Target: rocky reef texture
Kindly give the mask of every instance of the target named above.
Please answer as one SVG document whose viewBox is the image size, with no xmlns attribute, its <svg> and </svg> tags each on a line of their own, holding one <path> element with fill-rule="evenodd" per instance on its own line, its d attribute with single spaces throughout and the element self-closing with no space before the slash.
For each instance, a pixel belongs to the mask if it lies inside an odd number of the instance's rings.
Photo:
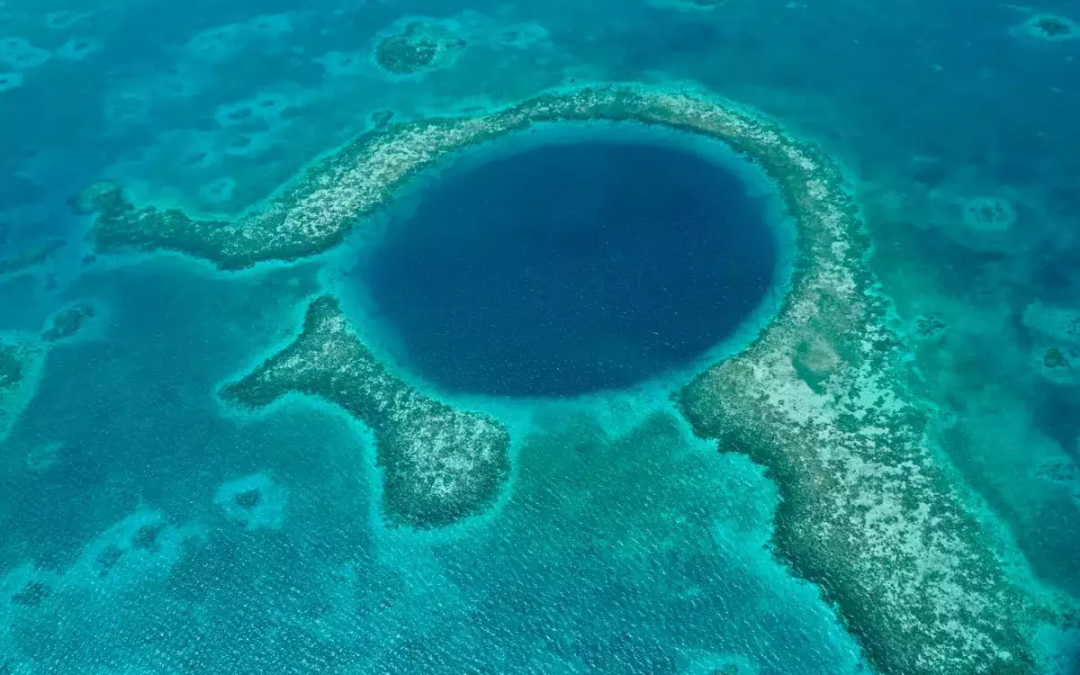
<svg viewBox="0 0 1080 675">
<path fill-rule="evenodd" d="M 408 24 L 400 33 L 384 37 L 375 46 L 375 60 L 382 69 L 394 75 L 408 75 L 449 66 L 466 46 L 466 41 L 445 27 L 416 21 Z"/>
<path fill-rule="evenodd" d="M 308 309 L 300 337 L 240 381 L 226 386 L 221 393 L 225 400 L 250 408 L 265 406 L 291 391 L 316 396 L 339 406 L 371 428 L 376 440 L 377 464 L 382 471 L 384 486 L 383 507 L 386 517 L 393 523 L 419 528 L 441 527 L 488 508 L 494 502 L 509 474 L 509 433 L 499 422 L 483 414 L 458 410 L 425 396 L 394 376 L 379 362 L 351 328 L 334 298 L 327 296 L 316 299 Z"/>
<path fill-rule="evenodd" d="M 63 309 L 56 313 L 49 321 L 49 325 L 42 334 L 42 339 L 46 342 L 54 342 L 70 338 L 80 331 L 95 314 L 94 308 L 86 304 L 78 304 Z"/>
<path fill-rule="evenodd" d="M 15 334 L 0 334 L 0 442 L 6 439 L 14 424 L 19 418 L 36 391 L 47 351 L 41 343 L 33 337 Z"/>
<path fill-rule="evenodd" d="M 783 308 L 755 343 L 739 354 L 704 371 L 678 394 L 680 405 L 699 436 L 718 439 L 722 450 L 745 453 L 767 468 L 780 487 L 783 500 L 777 514 L 775 545 L 799 575 L 820 585 L 837 606 L 878 672 L 896 674 L 1029 673 L 1038 669 L 1030 642 L 1038 609 L 1006 573 L 1007 562 L 957 487 L 935 447 L 933 413 L 906 391 L 905 348 L 886 326 L 887 303 L 876 295 L 864 261 L 869 245 L 839 169 L 819 152 L 788 137 L 776 126 L 715 112 L 697 123 L 707 134 L 736 139 L 735 146 L 757 160 L 782 191 L 797 223 L 798 249 L 795 274 Z"/>
<path fill-rule="evenodd" d="M 198 219 L 180 209 L 132 204 L 118 184 L 104 183 L 87 188 L 74 202 L 81 211 L 98 213 L 91 237 L 100 252 L 168 250 L 202 258 L 224 269 L 240 269 L 262 261 L 293 260 L 321 253 L 337 245 L 354 226 L 386 204 L 413 175 L 463 147 L 482 143 L 545 122 L 632 121 L 693 129 L 699 115 L 722 115 L 756 125 L 750 118 L 708 103 L 682 91 L 657 91 L 631 86 L 583 87 L 544 95 L 487 115 L 385 124 L 364 134 L 309 169 L 266 201 L 234 220 Z M 737 145 L 737 136 L 727 140 Z"/>
<path fill-rule="evenodd" d="M 12 428 L 36 393 L 45 361 L 52 343 L 68 338 L 76 334 L 94 313 L 90 306 L 80 304 L 61 310 L 50 319 L 48 327 L 42 332 L 40 338 L 31 334 L 15 333 L 0 333 L 0 443 L 6 439 Z"/>
<path fill-rule="evenodd" d="M 248 476 L 223 484 L 218 490 L 215 496 L 215 502 L 222 510 L 226 518 L 250 531 L 261 529 L 280 529 L 284 521 L 288 497 L 287 490 L 274 482 L 269 475 L 260 473 Z"/>
<path fill-rule="evenodd" d="M 1045 14 L 1039 14 L 1030 18 L 1024 25 L 1028 35 L 1036 39 L 1051 40 L 1065 40 L 1080 38 L 1080 28 L 1073 21 L 1060 16 Z"/>
<path fill-rule="evenodd" d="M 17 274 L 37 267 L 48 261 L 67 243 L 61 239 L 49 239 L 28 244 L 7 258 L 0 259 L 0 276 Z"/>
<path fill-rule="evenodd" d="M 367 133 L 313 167 L 264 206 L 233 222 L 194 220 L 179 210 L 133 206 L 115 185 L 97 189 L 86 199 L 99 214 L 94 236 L 102 251 L 165 249 L 202 257 L 224 268 L 240 268 L 264 260 L 285 260 L 316 254 L 337 244 L 361 218 L 384 205 L 411 176 L 448 154 L 540 123 L 605 121 L 654 124 L 716 138 L 758 163 L 778 186 L 795 220 L 798 252 L 789 295 L 773 323 L 743 352 L 708 369 L 679 393 L 679 404 L 699 436 L 718 439 L 723 450 L 743 452 L 768 468 L 784 496 L 777 518 L 776 550 L 802 576 L 820 585 L 839 609 L 879 673 L 913 675 L 1034 673 L 1035 607 L 1006 574 L 1007 561 L 958 490 L 933 442 L 932 416 L 905 388 L 904 348 L 885 326 L 887 303 L 877 295 L 864 259 L 869 245 L 840 171 L 829 159 L 767 120 L 691 90 L 614 85 L 578 88 L 546 94 L 487 115 L 387 125 Z M 484 416 L 461 413 L 419 395 L 384 371 L 349 328 L 333 300 L 323 297 L 312 306 L 300 339 L 239 383 L 226 388 L 224 396 L 249 406 L 265 405 L 289 390 L 321 396 L 346 408 L 377 431 L 380 464 L 386 471 L 387 511 L 398 521 L 427 526 L 448 522 L 489 503 L 506 473 L 506 431 Z"/>
</svg>

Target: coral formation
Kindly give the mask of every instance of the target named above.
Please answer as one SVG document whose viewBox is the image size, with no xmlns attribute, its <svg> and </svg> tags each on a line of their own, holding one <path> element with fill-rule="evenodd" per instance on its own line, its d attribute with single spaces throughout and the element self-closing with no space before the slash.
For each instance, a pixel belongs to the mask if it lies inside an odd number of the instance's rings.
<svg viewBox="0 0 1080 675">
<path fill-rule="evenodd" d="M 37 568 L 31 564 L 24 564 L 10 570 L 0 577 L 0 615 L 4 614 L 2 604 L 6 604 L 23 609 L 30 609 L 40 607 L 53 593 L 56 580 L 53 575 Z"/>
<path fill-rule="evenodd" d="M 659 8 L 684 12 L 697 12 L 701 13 L 710 12 L 728 3 L 728 0 L 650 0 L 650 3 Z"/>
<path fill-rule="evenodd" d="M 279 529 L 284 521 L 287 493 L 285 489 L 273 482 L 270 476 L 261 473 L 248 476 L 223 484 L 218 490 L 215 496 L 215 503 L 220 506 L 229 520 L 241 524 L 246 530 L 269 529 Z"/>
<path fill-rule="evenodd" d="M 77 304 L 59 311 L 50 319 L 49 326 L 42 334 L 42 340 L 46 342 L 54 342 L 72 337 L 84 327 L 87 321 L 95 315 L 95 310 L 88 304 Z"/>
<path fill-rule="evenodd" d="M 375 59 L 379 66 L 387 72 L 396 75 L 407 75 L 449 66 L 466 46 L 465 41 L 447 28 L 437 25 L 416 21 L 409 24 L 399 33 L 382 38 L 377 44 L 375 50 Z"/>
<path fill-rule="evenodd" d="M 95 38 L 72 38 L 59 48 L 56 53 L 57 57 L 68 60 L 81 61 L 102 48 L 101 42 Z"/>
<path fill-rule="evenodd" d="M 11 334 L 0 335 L 0 443 L 6 438 L 15 422 L 19 418 L 36 391 L 46 351 L 40 342 L 28 336 Z"/>
<path fill-rule="evenodd" d="M 250 408 L 265 406 L 291 391 L 316 396 L 338 405 L 371 428 L 376 440 L 377 463 L 383 473 L 385 515 L 393 522 L 420 528 L 442 526 L 481 511 L 492 504 L 509 474 L 509 433 L 500 423 L 485 415 L 456 409 L 425 396 L 394 376 L 379 362 L 350 327 L 335 299 L 326 296 L 316 299 L 308 309 L 300 337 L 247 376 L 222 390 L 222 398 Z"/>
<path fill-rule="evenodd" d="M 101 252 L 170 250 L 206 259 L 225 269 L 240 269 L 261 261 L 292 260 L 321 253 L 337 245 L 356 224 L 392 199 L 397 188 L 450 153 L 546 122 L 637 122 L 678 128 L 693 127 L 693 119 L 684 119 L 680 106 L 692 99 L 684 92 L 653 92 L 633 86 L 585 87 L 538 96 L 515 106 L 486 115 L 387 124 L 369 131 L 311 168 L 259 208 L 252 208 L 236 220 L 197 219 L 176 208 L 138 207 L 130 202 L 119 185 L 104 182 L 84 190 L 74 202 L 79 211 L 98 213 L 92 233 L 96 248 Z M 738 147 L 739 139 L 726 139 Z"/>
<path fill-rule="evenodd" d="M 0 260 L 0 276 L 20 273 L 49 261 L 66 243 L 63 239 L 49 239 L 41 241 L 29 243 L 12 255 Z"/>
<path fill-rule="evenodd" d="M 699 436 L 718 439 L 722 450 L 745 453 L 768 468 L 781 489 L 783 501 L 777 515 L 776 547 L 800 575 L 819 584 L 836 603 L 879 672 L 941 674 L 980 672 L 1023 673 L 1033 668 L 1030 643 L 1032 614 L 1024 596 L 1008 577 L 990 539 L 950 482 L 934 451 L 929 414 L 903 387 L 905 349 L 885 326 L 887 305 L 874 292 L 864 259 L 868 246 L 855 205 L 843 186 L 843 176 L 830 160 L 772 126 L 735 126 L 742 146 L 781 188 L 796 219 L 799 244 L 797 270 L 783 308 L 759 339 L 745 351 L 706 370 L 679 393 L 680 405 Z"/>
<path fill-rule="evenodd" d="M 747 350 L 706 370 L 679 394 L 680 407 L 700 436 L 718 439 L 723 450 L 744 452 L 770 470 L 784 497 L 777 519 L 776 549 L 800 575 L 819 584 L 837 605 L 879 672 L 930 675 L 1031 672 L 1032 610 L 1026 596 L 1009 580 L 994 543 L 954 487 L 933 446 L 931 418 L 905 388 L 904 349 L 886 326 L 886 303 L 876 295 L 864 259 L 869 245 L 839 169 L 828 158 L 768 120 L 686 90 L 613 85 L 549 93 L 488 115 L 393 124 L 370 131 L 319 163 L 264 206 L 233 222 L 196 220 L 177 209 L 133 206 L 115 185 L 95 191 L 88 200 L 99 214 L 93 235 L 100 251 L 168 249 L 205 258 L 224 268 L 241 268 L 263 260 L 289 260 L 322 252 L 338 244 L 359 218 L 385 205 L 409 178 L 449 153 L 545 122 L 631 122 L 661 125 L 718 139 L 757 162 L 779 188 L 796 221 L 798 253 L 789 296 L 769 327 Z M 345 408 L 376 431 L 379 465 L 384 469 L 386 510 L 395 520 L 425 527 L 449 522 L 489 504 L 506 474 L 508 436 L 498 423 L 483 416 L 456 411 L 409 388 L 380 365 L 348 326 L 334 299 L 322 298 L 313 303 L 298 341 L 222 392 L 226 398 L 251 407 L 265 405 L 291 391 L 320 396 Z M 1012 224 L 1006 207 L 995 201 L 986 220 L 982 203 L 975 208 L 976 225 L 998 229 Z"/>
<path fill-rule="evenodd" d="M 152 578 L 164 578 L 182 555 L 184 542 L 197 534 L 191 528 L 172 525 L 160 511 L 139 510 L 113 526 L 85 547 L 81 556 L 63 575 L 65 586 L 71 588 L 89 588 L 101 592 L 143 582 Z"/>
<path fill-rule="evenodd" d="M 1043 359 L 1043 365 L 1048 368 L 1067 368 L 1069 364 L 1061 350 L 1055 346 L 1045 351 Z"/>
<path fill-rule="evenodd" d="M 13 71 L 11 72 L 0 73 L 0 93 L 20 87 L 24 84 L 25 77 L 22 72 Z"/>
<path fill-rule="evenodd" d="M 47 50 L 35 47 L 23 38 L 10 37 L 0 39 L 0 62 L 15 70 L 23 70 L 38 67 L 52 58 L 52 54 Z"/>
<path fill-rule="evenodd" d="M 1024 24 L 1027 34 L 1033 38 L 1051 41 L 1073 39 L 1080 37 L 1080 28 L 1073 22 L 1063 17 L 1046 14 L 1040 14 L 1031 17 Z"/>
<path fill-rule="evenodd" d="M 973 230 L 981 232 L 1005 232 L 1015 223 L 1016 215 L 1014 207 L 1007 200 L 991 197 L 984 197 L 968 200 L 963 206 L 963 221 L 965 226 Z"/>
</svg>

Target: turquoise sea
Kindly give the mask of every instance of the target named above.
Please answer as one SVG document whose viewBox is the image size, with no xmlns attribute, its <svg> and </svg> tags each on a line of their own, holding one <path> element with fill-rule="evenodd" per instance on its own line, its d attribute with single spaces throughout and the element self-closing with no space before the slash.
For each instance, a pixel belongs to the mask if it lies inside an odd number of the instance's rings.
<svg viewBox="0 0 1080 675">
<path fill-rule="evenodd" d="M 905 388 L 934 422 L 932 457 L 945 489 L 964 505 L 1011 584 L 1047 608 L 1025 634 L 1032 658 L 996 671 L 963 662 L 945 673 L 1080 675 L 1080 1 L 1052 0 L 1033 6 L 965 0 L 903 0 L 889 4 L 833 0 L 517 0 L 259 0 L 0 0 L 0 674 L 451 674 L 922 675 L 925 666 L 897 667 L 817 569 L 809 570 L 783 544 L 785 476 L 692 426 L 676 402 L 682 386 L 713 363 L 748 347 L 778 311 L 793 277 L 792 217 L 756 161 L 687 132 L 595 127 L 542 128 L 471 150 L 422 172 L 327 249 L 231 270 L 175 250 L 103 250 L 95 234 L 99 216 L 77 207 L 79 191 L 108 180 L 133 200 L 225 221 L 241 216 L 365 131 L 434 117 L 480 115 L 550 91 L 606 82 L 692 88 L 763 117 L 837 162 L 870 242 L 864 270 L 905 359 Z M 261 410 L 228 404 L 221 392 L 297 338 L 313 297 L 331 294 L 371 355 L 410 390 L 453 408 L 481 412 L 509 430 L 508 466 L 495 494 L 455 522 L 415 528 L 383 513 L 392 468 L 379 453 L 381 424 L 302 387 Z"/>
</svg>

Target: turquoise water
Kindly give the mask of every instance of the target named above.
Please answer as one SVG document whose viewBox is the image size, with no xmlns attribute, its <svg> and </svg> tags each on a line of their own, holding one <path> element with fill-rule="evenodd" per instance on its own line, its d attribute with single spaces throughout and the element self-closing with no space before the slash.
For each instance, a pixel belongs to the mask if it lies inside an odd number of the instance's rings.
<svg viewBox="0 0 1080 675">
<path fill-rule="evenodd" d="M 73 213 L 68 200 L 101 178 L 121 181 L 135 196 L 216 214 L 238 214 L 319 157 L 372 126 L 372 115 L 392 111 L 395 120 L 489 108 L 572 81 L 692 82 L 762 112 L 842 162 L 874 247 L 869 265 L 895 309 L 890 321 L 911 352 L 911 385 L 941 419 L 940 459 L 1013 558 L 1023 583 L 1072 607 L 1080 598 L 1080 154 L 1080 40 L 1041 40 L 1023 25 L 1039 13 L 1080 20 L 1075 1 L 1034 6 L 919 0 L 893 5 L 734 0 L 707 11 L 666 0 L 621 2 L 206 2 L 46 3 L 9 0 L 0 7 L 0 259 L 50 239 L 65 243 L 50 259 L 0 276 L 0 332 L 36 336 L 55 312 L 78 302 L 94 306 L 94 316 L 75 337 L 48 347 L 35 392 L 0 445 L 0 673 L 823 673 L 867 672 L 859 633 L 813 585 L 799 579 L 771 547 L 777 481 L 744 457 L 694 437 L 668 398 L 702 347 L 596 397 L 519 401 L 479 396 L 445 399 L 503 413 L 514 436 L 511 478 L 491 511 L 439 531 L 415 532 L 386 525 L 379 513 L 380 482 L 367 429 L 331 405 L 295 395 L 263 415 L 223 408 L 216 391 L 295 337 L 311 296 L 357 293 L 351 252 L 227 273 L 176 254 L 97 256 L 88 237 L 93 219 Z M 410 76 L 387 76 L 371 58 L 375 40 L 425 16 L 461 36 L 468 45 L 440 68 Z M 1076 616 L 1041 636 L 1048 673 L 1080 673 Z M 402 378 L 426 387 L 425 371 L 401 360 Z M 259 504 L 244 508 L 235 498 L 250 486 L 261 486 Z M 468 394 L 508 393 L 477 384 Z M 360 232 L 345 247 L 368 246 Z"/>
</svg>

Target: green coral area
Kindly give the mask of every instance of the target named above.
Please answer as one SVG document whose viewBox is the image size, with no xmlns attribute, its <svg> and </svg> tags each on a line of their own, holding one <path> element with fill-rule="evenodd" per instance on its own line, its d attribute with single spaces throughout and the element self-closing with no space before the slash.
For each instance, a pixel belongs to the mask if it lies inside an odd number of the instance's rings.
<svg viewBox="0 0 1080 675">
<path fill-rule="evenodd" d="M 1046 350 L 1044 354 L 1043 363 L 1046 368 L 1067 368 L 1069 364 L 1064 354 L 1059 348 L 1053 347 Z"/>
<path fill-rule="evenodd" d="M 46 351 L 38 341 L 28 336 L 8 334 L 0 336 L 0 443 L 5 439 L 29 402 L 36 390 Z"/>
<path fill-rule="evenodd" d="M 382 38 L 376 45 L 375 58 L 380 67 L 391 74 L 408 75 L 449 65 L 467 43 L 447 28 L 420 22 L 413 22 L 408 24 L 402 32 Z"/>
<path fill-rule="evenodd" d="M 28 244 L 11 256 L 0 260 L 0 275 L 14 274 L 22 272 L 45 263 L 50 259 L 65 245 L 65 241 L 61 239 L 50 239 Z"/>
<path fill-rule="evenodd" d="M 78 333 L 95 314 L 93 307 L 85 304 L 79 304 L 61 310 L 52 317 L 47 328 L 42 334 L 42 339 L 46 342 L 53 342 L 69 338 Z"/>
<path fill-rule="evenodd" d="M 1037 15 L 1029 20 L 1028 25 L 1029 29 L 1035 36 L 1051 40 L 1070 39 L 1078 34 L 1077 26 L 1071 21 L 1063 17 L 1051 15 Z"/>
<path fill-rule="evenodd" d="M 718 440 L 722 450 L 743 452 L 769 469 L 784 499 L 777 515 L 776 550 L 800 575 L 820 585 L 843 614 L 879 673 L 914 675 L 1033 673 L 1032 638 L 1040 612 L 1007 574 L 996 543 L 960 492 L 935 448 L 933 416 L 906 388 L 905 350 L 886 324 L 887 304 L 875 294 L 865 259 L 869 244 L 838 166 L 770 121 L 689 89 L 610 84 L 552 92 L 489 114 L 385 125 L 365 134 L 308 170 L 265 205 L 232 222 L 193 219 L 177 209 L 134 206 L 115 185 L 88 193 L 98 217 L 93 236 L 99 250 L 171 250 L 208 259 L 223 268 L 241 268 L 263 260 L 287 260 L 320 253 L 336 245 L 362 218 L 385 205 L 406 181 L 450 153 L 546 122 L 628 122 L 662 126 L 718 139 L 759 164 L 779 189 L 795 219 L 798 250 L 789 294 L 774 321 L 747 350 L 703 372 L 678 395 L 679 405 L 699 436 Z M 388 514 L 397 521 L 426 527 L 450 522 L 490 504 L 507 473 L 506 430 L 485 416 L 460 412 L 424 397 L 386 372 L 357 338 L 331 298 L 314 302 L 299 340 L 240 382 L 224 389 L 225 397 L 249 406 L 265 405 L 290 390 L 320 396 L 343 407 L 375 430 Z"/>
<path fill-rule="evenodd" d="M 377 460 L 384 481 L 383 510 L 390 522 L 421 528 L 444 526 L 492 506 L 509 474 L 510 437 L 505 427 L 485 414 L 458 410 L 424 395 L 397 378 L 380 363 L 351 328 L 334 297 L 325 296 L 315 300 L 308 309 L 300 337 L 241 380 L 222 388 L 223 399 L 250 408 L 265 406 L 291 391 L 318 397 L 339 406 L 369 427 L 375 436 Z"/>
</svg>

